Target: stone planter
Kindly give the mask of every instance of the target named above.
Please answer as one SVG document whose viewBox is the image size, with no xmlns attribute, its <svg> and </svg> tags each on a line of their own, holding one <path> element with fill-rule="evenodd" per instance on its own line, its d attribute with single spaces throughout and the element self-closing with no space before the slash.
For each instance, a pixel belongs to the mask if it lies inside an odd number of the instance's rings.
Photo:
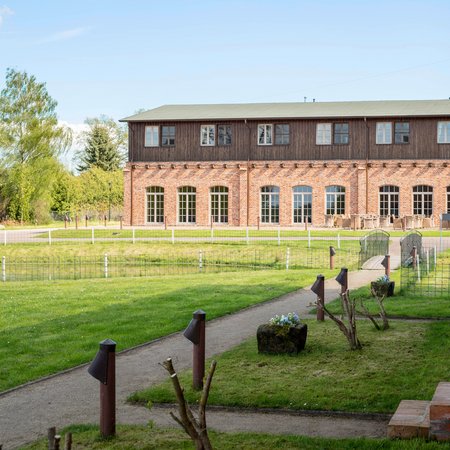
<svg viewBox="0 0 450 450">
<path fill-rule="evenodd" d="M 305 346 L 307 334 L 307 325 L 303 324 L 294 326 L 288 326 L 264 324 L 258 327 L 257 331 L 258 353 L 277 354 L 298 354 Z"/>
<path fill-rule="evenodd" d="M 388 282 L 390 283 L 385 283 L 371 282 L 371 288 L 380 296 L 385 295 L 386 297 L 390 297 L 394 295 L 395 282 L 393 281 Z"/>
</svg>

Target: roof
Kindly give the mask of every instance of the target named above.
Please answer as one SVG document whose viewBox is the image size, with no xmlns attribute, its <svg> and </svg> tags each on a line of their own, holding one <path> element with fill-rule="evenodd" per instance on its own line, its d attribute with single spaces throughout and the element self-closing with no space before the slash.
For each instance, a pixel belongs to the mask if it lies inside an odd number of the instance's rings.
<svg viewBox="0 0 450 450">
<path fill-rule="evenodd" d="M 346 117 L 351 118 L 423 116 L 450 116 L 450 99 L 444 100 L 400 100 L 378 101 L 332 102 L 269 103 L 222 104 L 164 105 L 120 120 L 124 122 L 160 121 L 179 121 L 265 119 L 314 118 L 338 118 Z"/>
</svg>

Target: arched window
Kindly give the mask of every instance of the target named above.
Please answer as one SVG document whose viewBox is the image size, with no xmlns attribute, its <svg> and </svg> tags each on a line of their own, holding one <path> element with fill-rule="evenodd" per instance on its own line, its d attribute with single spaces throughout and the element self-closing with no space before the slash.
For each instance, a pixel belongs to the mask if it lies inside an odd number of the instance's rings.
<svg viewBox="0 0 450 450">
<path fill-rule="evenodd" d="M 228 194 L 229 190 L 228 187 L 222 186 L 215 186 L 210 189 L 210 204 L 211 218 L 214 223 L 228 223 Z"/>
<path fill-rule="evenodd" d="M 399 187 L 391 185 L 386 185 L 379 188 L 379 212 L 380 216 L 388 216 L 399 217 Z"/>
<path fill-rule="evenodd" d="M 413 215 L 421 215 L 426 217 L 430 217 L 433 212 L 433 187 L 426 185 L 419 185 L 413 187 Z"/>
<path fill-rule="evenodd" d="M 447 213 L 450 213 L 450 186 L 448 186 L 446 190 L 447 192 Z"/>
<path fill-rule="evenodd" d="M 312 188 L 309 186 L 294 186 L 293 189 L 293 223 L 312 223 Z"/>
<path fill-rule="evenodd" d="M 279 187 L 275 186 L 262 186 L 260 193 L 260 198 L 261 212 L 260 217 L 261 223 L 279 224 Z"/>
<path fill-rule="evenodd" d="M 335 186 L 330 186 L 326 187 L 326 215 L 341 215 L 345 214 L 345 187 L 337 185 L 333 185 Z"/>
<path fill-rule="evenodd" d="M 146 188 L 146 223 L 164 223 L 164 188 L 157 186 L 151 186 Z"/>
<path fill-rule="evenodd" d="M 196 188 L 189 186 L 184 186 L 179 188 L 178 189 L 178 223 L 196 223 Z"/>
</svg>

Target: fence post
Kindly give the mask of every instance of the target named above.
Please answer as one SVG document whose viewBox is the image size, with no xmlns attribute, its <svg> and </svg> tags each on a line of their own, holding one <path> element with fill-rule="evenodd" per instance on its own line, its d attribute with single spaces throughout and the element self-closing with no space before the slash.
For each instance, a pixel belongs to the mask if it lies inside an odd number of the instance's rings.
<svg viewBox="0 0 450 450">
<path fill-rule="evenodd" d="M 286 270 L 289 270 L 290 258 L 290 250 L 289 246 L 286 250 Z"/>
<path fill-rule="evenodd" d="M 311 232 L 312 231 L 308 230 L 308 248 L 312 247 L 311 246 Z"/>
<path fill-rule="evenodd" d="M 6 257 L 4 256 L 2 256 L 2 281 L 5 282 L 6 280 Z"/>
<path fill-rule="evenodd" d="M 438 247 L 434 246 L 434 265 L 435 269 L 437 265 L 437 248 Z"/>
<path fill-rule="evenodd" d="M 337 238 L 337 246 L 339 250 L 341 247 L 340 237 L 340 233 L 338 231 Z"/>
<path fill-rule="evenodd" d="M 278 228 L 278 232 L 277 236 L 278 240 L 278 246 L 280 246 L 281 242 L 281 237 L 280 228 Z"/>
<path fill-rule="evenodd" d="M 120 230 L 124 229 L 123 228 L 123 216 L 120 216 Z"/>
<path fill-rule="evenodd" d="M 105 278 L 108 278 L 108 256 L 105 252 L 104 259 L 104 274 Z"/>
<path fill-rule="evenodd" d="M 48 244 L 51 245 L 52 245 L 52 242 L 51 231 L 49 228 L 48 233 Z"/>
<path fill-rule="evenodd" d="M 7 232 L 5 228 L 4 233 L 4 244 L 6 247 L 7 243 Z"/>
<path fill-rule="evenodd" d="M 78 230 L 78 215 L 75 215 L 75 229 Z"/>
<path fill-rule="evenodd" d="M 172 234 L 171 238 L 172 244 L 175 244 L 175 229 L 172 229 L 172 233 L 170 234 Z"/>
<path fill-rule="evenodd" d="M 199 271 L 201 272 L 203 268 L 203 253 L 201 249 L 199 252 Z"/>
<path fill-rule="evenodd" d="M 92 227 L 91 232 L 91 243 L 94 244 L 95 242 L 95 234 L 94 227 Z"/>
<path fill-rule="evenodd" d="M 214 230 L 211 226 L 211 241 L 213 244 L 214 240 Z"/>
<path fill-rule="evenodd" d="M 420 262 L 419 255 L 417 255 L 417 278 L 420 283 L 421 280 L 421 273 Z"/>
<path fill-rule="evenodd" d="M 135 244 L 135 229 L 133 226 L 132 231 L 132 243 Z"/>
<path fill-rule="evenodd" d="M 249 229 L 250 228 L 246 227 L 246 242 L 248 246 L 249 243 Z"/>
<path fill-rule="evenodd" d="M 429 257 L 429 249 L 427 249 L 426 252 L 426 265 L 427 275 L 428 275 L 430 270 Z"/>
</svg>

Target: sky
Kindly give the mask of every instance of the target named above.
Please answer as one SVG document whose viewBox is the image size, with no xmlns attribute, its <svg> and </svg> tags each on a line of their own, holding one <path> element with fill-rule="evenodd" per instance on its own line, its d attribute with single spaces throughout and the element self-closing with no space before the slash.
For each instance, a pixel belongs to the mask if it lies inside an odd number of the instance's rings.
<svg viewBox="0 0 450 450">
<path fill-rule="evenodd" d="M 60 120 L 78 130 L 82 129 L 85 118 L 105 114 L 117 120 L 142 109 L 149 109 L 165 104 L 273 102 L 304 101 L 334 101 L 400 99 L 437 99 L 450 97 L 450 0 L 397 1 L 373 0 L 308 1 L 300 0 L 128 0 L 26 1 L 0 0 L 0 89 L 4 86 L 6 67 L 26 71 L 45 83 L 50 94 L 58 103 L 57 113 Z"/>
</svg>

